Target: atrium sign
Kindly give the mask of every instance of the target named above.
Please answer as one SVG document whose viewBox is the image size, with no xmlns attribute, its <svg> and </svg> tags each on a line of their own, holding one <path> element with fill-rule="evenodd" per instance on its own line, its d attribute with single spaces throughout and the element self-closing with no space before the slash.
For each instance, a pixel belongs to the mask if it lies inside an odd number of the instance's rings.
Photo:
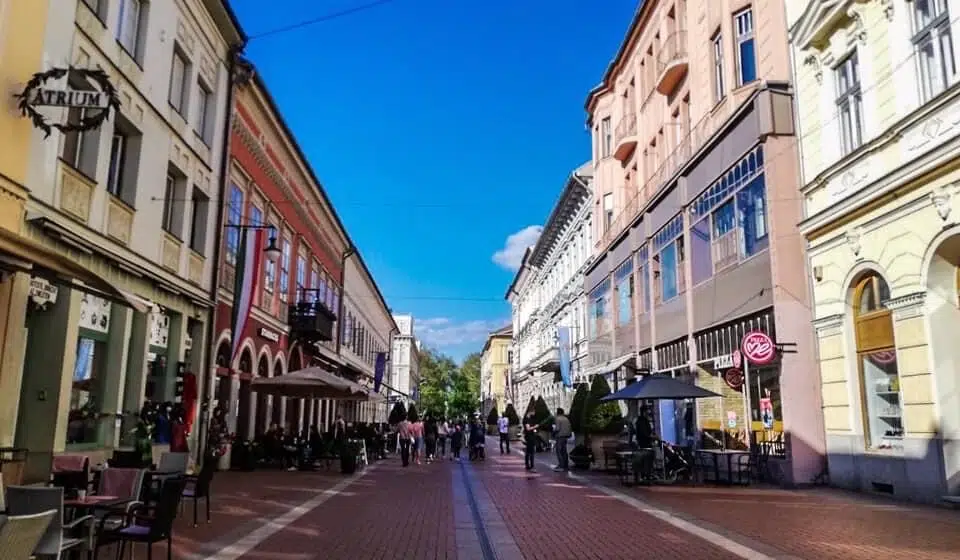
<svg viewBox="0 0 960 560">
<path fill-rule="evenodd" d="M 112 111 L 119 111 L 120 101 L 116 88 L 112 85 L 106 72 L 101 69 L 84 69 L 69 67 L 67 68 L 54 68 L 34 75 L 27 83 L 22 91 L 14 96 L 18 101 L 17 106 L 22 116 L 30 118 L 34 126 L 45 133 L 45 137 L 49 137 L 54 128 L 63 133 L 93 130 L 100 127 Z M 60 122 L 50 122 L 40 109 L 51 107 L 56 108 L 81 109 L 80 118 L 72 121 Z M 46 87 L 53 82 L 59 82 L 65 78 L 73 78 L 90 85 L 94 89 L 73 89 L 69 87 Z"/>
</svg>

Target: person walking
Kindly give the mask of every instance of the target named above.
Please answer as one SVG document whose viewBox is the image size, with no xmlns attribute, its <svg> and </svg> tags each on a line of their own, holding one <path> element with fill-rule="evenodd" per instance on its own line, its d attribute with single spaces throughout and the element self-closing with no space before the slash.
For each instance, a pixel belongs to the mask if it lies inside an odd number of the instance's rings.
<svg viewBox="0 0 960 560">
<path fill-rule="evenodd" d="M 397 426 L 398 439 L 399 443 L 402 466 L 406 468 L 409 464 L 411 443 L 413 438 L 412 425 L 407 419 L 403 419 Z"/>
<path fill-rule="evenodd" d="M 505 414 L 501 414 L 497 423 L 499 435 L 499 445 L 501 454 L 510 454 L 509 425 L 509 421 Z"/>
<path fill-rule="evenodd" d="M 412 458 L 415 464 L 421 464 L 421 454 L 423 453 L 424 441 L 424 426 L 422 420 L 418 420 L 412 423 L 413 449 L 412 454 Z"/>
<path fill-rule="evenodd" d="M 443 459 L 446 455 L 446 444 L 449 433 L 449 425 L 445 418 L 441 418 L 438 427 L 438 447 L 439 449 L 438 458 Z"/>
<path fill-rule="evenodd" d="M 524 438 L 525 454 L 524 452 L 525 463 L 525 467 L 527 471 L 535 472 L 535 456 L 538 437 L 537 432 L 538 428 L 538 424 L 535 419 L 532 409 L 526 413 L 523 423 Z"/>
<path fill-rule="evenodd" d="M 460 424 L 455 424 L 452 429 L 451 438 L 451 454 L 450 459 L 451 461 L 460 459 L 460 453 L 463 443 L 463 437 L 464 435 Z"/>
<path fill-rule="evenodd" d="M 433 461 L 436 453 L 436 448 L 438 432 L 438 428 L 436 420 L 431 417 L 427 420 L 425 427 L 425 435 L 424 433 L 426 461 L 429 465 Z"/>
<path fill-rule="evenodd" d="M 558 461 L 558 465 L 554 470 L 558 472 L 569 470 L 568 442 L 572 434 L 572 427 L 570 421 L 566 416 L 563 408 L 558 408 L 554 420 L 554 428 L 555 448 Z"/>
</svg>

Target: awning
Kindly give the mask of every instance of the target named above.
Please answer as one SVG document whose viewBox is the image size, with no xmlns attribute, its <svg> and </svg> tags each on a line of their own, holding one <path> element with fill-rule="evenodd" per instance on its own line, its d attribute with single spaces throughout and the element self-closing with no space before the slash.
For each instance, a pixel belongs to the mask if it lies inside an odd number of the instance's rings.
<svg viewBox="0 0 960 560">
<path fill-rule="evenodd" d="M 104 297 L 126 303 L 137 308 L 127 295 L 108 281 L 82 265 L 34 241 L 8 229 L 0 227 L 0 266 L 8 266 L 24 272 L 52 275 L 52 280 L 58 279 L 75 284 L 78 289 L 97 292 Z"/>
<path fill-rule="evenodd" d="M 268 378 L 260 377 L 254 378 L 251 383 L 251 388 L 258 393 L 298 398 L 314 398 L 369 401 L 369 394 L 367 390 L 359 385 L 336 375 L 319 367 L 310 367 L 282 375 Z"/>
</svg>

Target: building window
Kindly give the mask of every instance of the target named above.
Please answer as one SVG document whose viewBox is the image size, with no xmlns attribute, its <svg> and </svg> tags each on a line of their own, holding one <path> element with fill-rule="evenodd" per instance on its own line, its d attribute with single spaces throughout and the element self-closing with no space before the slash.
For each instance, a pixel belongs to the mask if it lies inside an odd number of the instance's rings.
<svg viewBox="0 0 960 560">
<path fill-rule="evenodd" d="M 317 264 L 314 263 L 311 273 L 310 286 L 313 291 L 311 291 L 311 296 L 308 300 L 314 303 L 318 301 L 323 302 L 324 300 L 321 295 L 320 286 L 321 282 L 319 269 Z"/>
<path fill-rule="evenodd" d="M 190 246 L 193 251 L 200 255 L 205 255 L 208 217 L 209 215 L 209 199 L 203 191 L 198 188 L 194 187 L 192 195 Z"/>
<path fill-rule="evenodd" d="M 289 239 L 285 237 L 282 241 L 281 252 L 279 282 L 279 294 L 281 302 L 286 302 L 288 298 L 289 282 L 289 270 L 291 262 L 291 244 Z"/>
<path fill-rule="evenodd" d="M 609 329 L 610 314 L 609 305 L 611 282 L 609 277 L 602 282 L 590 293 L 589 300 L 589 310 L 588 327 L 591 339 L 606 333 Z"/>
<path fill-rule="evenodd" d="M 653 257 L 653 267 L 655 287 L 657 295 L 656 303 L 661 303 L 669 301 L 684 291 L 685 287 L 683 268 L 685 257 L 685 249 L 683 243 L 683 215 L 677 215 L 653 236 L 653 249 L 655 253 Z"/>
<path fill-rule="evenodd" d="M 734 15 L 734 24 L 738 76 L 738 87 L 750 83 L 757 79 L 756 57 L 753 19 L 751 9 L 747 8 Z"/>
<path fill-rule="evenodd" d="M 611 117 L 607 116 L 601 120 L 601 157 L 607 157 L 611 155 L 612 151 L 612 140 Z"/>
<path fill-rule="evenodd" d="M 117 32 L 117 38 L 122 48 L 138 62 L 142 59 L 140 50 L 141 25 L 144 20 L 143 5 L 142 0 L 120 0 L 119 20 Z"/>
<path fill-rule="evenodd" d="M 197 111 L 195 131 L 208 147 L 211 143 L 212 129 L 210 121 L 210 114 L 212 98 L 211 90 L 205 86 L 202 82 L 198 81 L 197 94 Z"/>
<path fill-rule="evenodd" d="M 724 65 L 722 35 L 718 32 L 712 40 L 713 46 L 713 74 L 714 96 L 715 102 L 719 102 L 724 98 L 725 94 Z"/>
<path fill-rule="evenodd" d="M 232 183 L 230 191 L 227 208 L 227 227 L 225 233 L 226 254 L 225 256 L 226 264 L 235 265 L 239 248 L 240 228 L 235 226 L 241 225 L 243 213 L 243 191 L 236 185 Z"/>
<path fill-rule="evenodd" d="M 87 5 L 90 9 L 100 20 L 104 20 L 104 13 L 106 10 L 106 0 L 83 0 L 83 3 Z"/>
<path fill-rule="evenodd" d="M 132 207 L 135 205 L 137 186 L 140 151 L 142 144 L 142 136 L 124 116 L 118 113 L 114 118 L 115 123 L 108 168 L 107 191 Z"/>
<path fill-rule="evenodd" d="M 612 192 L 607 194 L 603 195 L 602 203 L 603 207 L 603 228 L 604 232 L 608 231 L 611 227 L 614 219 L 614 211 L 613 196 Z"/>
<path fill-rule="evenodd" d="M 956 78 L 956 70 L 947 0 L 914 0 L 912 14 L 914 35 L 912 39 L 917 53 L 917 60 L 922 100 L 928 101 L 946 89 Z"/>
<path fill-rule="evenodd" d="M 867 440 L 867 447 L 878 449 L 898 447 L 904 433 L 902 420 L 903 408 L 901 402 L 900 387 L 892 317 L 890 311 L 883 306 L 890 296 L 887 284 L 879 275 L 871 273 L 857 283 L 854 292 L 853 309 L 858 367 L 860 371 Z"/>
<path fill-rule="evenodd" d="M 859 74 L 859 69 L 857 52 L 855 51 L 835 68 L 838 111 L 841 131 L 841 147 L 844 155 L 856 150 L 862 143 L 862 127 L 863 123 L 862 104 L 862 95 Z"/>
<path fill-rule="evenodd" d="M 107 191 L 116 196 L 120 196 L 122 173 L 124 166 L 124 162 L 126 155 L 126 138 L 121 132 L 115 132 L 111 141 L 111 148 L 107 182 Z"/>
<path fill-rule="evenodd" d="M 643 313 L 649 310 L 651 305 L 650 293 L 649 270 L 649 252 L 648 245 L 644 244 L 639 250 L 637 254 L 638 265 L 637 268 L 637 275 L 640 286 L 640 296 L 637 300 L 637 308 L 638 314 Z"/>
<path fill-rule="evenodd" d="M 98 155 L 99 135 L 98 129 L 89 131 L 71 131 L 64 134 L 64 141 L 62 151 L 62 157 L 65 162 L 92 180 L 96 177 Z M 68 110 L 67 123 L 73 125 L 77 125 L 87 116 L 86 110 L 78 108 L 72 108 Z M 71 82 L 71 87 L 78 87 Z"/>
<path fill-rule="evenodd" d="M 296 302 L 309 301 L 305 297 L 307 294 L 303 291 L 306 287 L 307 271 L 307 263 L 306 258 L 303 254 L 299 254 L 297 259 L 296 282 L 296 288 L 297 292 L 296 297 Z"/>
<path fill-rule="evenodd" d="M 759 146 L 725 173 L 692 202 L 690 207 L 691 221 L 691 259 L 692 279 L 695 286 L 715 273 L 731 267 L 767 248 L 768 244 L 768 227 L 766 214 L 765 181 L 763 170 L 763 147 Z"/>
<path fill-rule="evenodd" d="M 178 178 L 169 170 L 166 176 L 163 213 L 162 218 L 162 228 L 169 233 L 176 235 L 174 228 L 174 207 L 176 200 L 177 186 Z"/>
<path fill-rule="evenodd" d="M 186 57 L 181 51 L 178 45 L 174 45 L 173 53 L 170 86 L 168 91 L 170 105 L 182 116 L 186 114 L 188 96 L 189 88 L 187 87 L 189 75 L 189 63 Z"/>
<path fill-rule="evenodd" d="M 617 325 L 622 326 L 631 323 L 633 319 L 633 306 L 635 285 L 634 284 L 633 263 L 632 259 L 628 259 L 617 268 L 614 274 L 614 280 L 616 283 L 617 307 Z"/>
</svg>

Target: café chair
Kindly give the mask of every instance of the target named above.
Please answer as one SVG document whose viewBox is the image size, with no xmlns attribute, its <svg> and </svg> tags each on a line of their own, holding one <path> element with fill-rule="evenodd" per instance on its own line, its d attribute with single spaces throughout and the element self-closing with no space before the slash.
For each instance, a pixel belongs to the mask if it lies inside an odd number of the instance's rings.
<svg viewBox="0 0 960 560">
<path fill-rule="evenodd" d="M 151 507 L 141 504 L 125 514 L 120 512 L 114 512 L 107 515 L 119 515 L 125 518 L 124 525 L 114 530 L 105 531 L 98 536 L 94 552 L 94 560 L 96 560 L 101 547 L 116 543 L 119 547 L 116 559 L 121 560 L 125 557 L 128 544 L 143 543 L 147 545 L 147 560 L 152 560 L 153 547 L 155 543 L 166 541 L 167 547 L 167 560 L 172 560 L 172 530 L 186 482 L 184 476 L 166 479 L 162 486 L 156 503 Z"/>
<path fill-rule="evenodd" d="M 217 466 L 215 461 L 209 460 L 204 462 L 198 475 L 186 477 L 187 485 L 183 492 L 183 497 L 193 500 L 193 526 L 198 527 L 198 504 L 199 500 L 203 499 L 205 503 L 206 517 L 206 522 L 211 523 L 210 512 L 211 507 L 210 500 L 210 493 L 212 480 Z"/>
<path fill-rule="evenodd" d="M 34 557 L 34 552 L 37 546 L 57 512 L 52 510 L 29 515 L 17 516 L 0 516 L 0 551 L 4 560 L 29 560 Z"/>
<path fill-rule="evenodd" d="M 55 512 L 35 549 L 35 555 L 60 559 L 64 553 L 79 550 L 90 551 L 92 542 L 93 516 L 89 515 L 78 517 L 67 523 L 64 522 L 64 489 L 57 487 L 9 486 L 6 491 L 8 513 L 12 516 L 28 516 L 50 511 Z"/>
</svg>

